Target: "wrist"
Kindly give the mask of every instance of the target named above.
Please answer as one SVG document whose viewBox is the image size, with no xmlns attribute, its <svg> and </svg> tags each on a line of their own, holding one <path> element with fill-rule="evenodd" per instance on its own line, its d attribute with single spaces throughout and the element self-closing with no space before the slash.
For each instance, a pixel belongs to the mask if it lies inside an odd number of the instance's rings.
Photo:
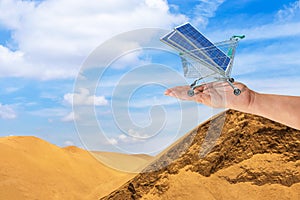
<svg viewBox="0 0 300 200">
<path fill-rule="evenodd" d="M 247 88 L 243 88 L 245 89 L 241 91 L 243 92 L 238 96 L 235 96 L 234 99 L 228 107 L 228 108 L 236 110 L 243 112 L 250 113 L 254 113 L 255 108 L 257 103 L 257 98 L 258 100 L 259 93 L 256 92 Z"/>
<path fill-rule="evenodd" d="M 247 107 L 246 108 L 245 112 L 254 114 L 256 113 L 256 109 L 260 94 L 259 93 L 252 90 L 250 90 L 249 93 L 249 102 Z"/>
</svg>

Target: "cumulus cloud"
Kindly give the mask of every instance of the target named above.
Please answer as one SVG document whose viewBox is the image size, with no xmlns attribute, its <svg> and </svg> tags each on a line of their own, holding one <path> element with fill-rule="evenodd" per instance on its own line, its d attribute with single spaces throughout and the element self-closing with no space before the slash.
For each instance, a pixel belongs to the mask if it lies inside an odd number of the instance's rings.
<svg viewBox="0 0 300 200">
<path fill-rule="evenodd" d="M 102 0 L 100 4 L 97 0 L 86 1 L 82 0 L 75 1 L 67 0 L 53 1 L 47 0 L 37 3 L 33 1 L 9 0 L 0 1 L 0 24 L 8 29 L 12 32 L 12 40 L 16 50 L 12 50 L 6 46 L 0 46 L 0 72 L 1 76 L 30 77 L 41 79 L 74 78 L 77 75 L 79 67 L 88 54 L 99 45 L 106 40 L 119 33 L 139 28 L 151 27 L 170 28 L 175 24 L 181 23 L 187 20 L 184 15 L 170 13 L 167 1 L 163 0 L 132 0 L 128 1 L 110 0 Z"/>
<path fill-rule="evenodd" d="M 0 14 L 0 24 L 1 24 L 6 27 L 12 29 L 16 29 L 20 27 L 21 25 L 22 17 L 27 15 L 31 13 L 34 10 L 35 4 L 33 1 L 28 1 L 10 0 L 4 0 L 0 1 L 0 8 L 2 8 Z M 12 10 L 9 10 L 12 8 L 13 8 L 13 12 Z M 6 8 L 11 8 L 9 9 L 8 9 Z"/>
<path fill-rule="evenodd" d="M 15 119 L 17 116 L 15 112 L 11 106 L 9 105 L 4 105 L 0 103 L 0 118 L 5 119 Z"/>
<path fill-rule="evenodd" d="M 77 106 L 84 105 L 91 105 L 100 106 L 107 105 L 108 103 L 104 96 L 102 96 L 90 95 L 90 93 L 88 89 L 84 88 L 80 88 L 79 91 L 79 93 L 68 93 L 64 95 L 64 101 L 72 105 L 79 105 Z"/>
</svg>

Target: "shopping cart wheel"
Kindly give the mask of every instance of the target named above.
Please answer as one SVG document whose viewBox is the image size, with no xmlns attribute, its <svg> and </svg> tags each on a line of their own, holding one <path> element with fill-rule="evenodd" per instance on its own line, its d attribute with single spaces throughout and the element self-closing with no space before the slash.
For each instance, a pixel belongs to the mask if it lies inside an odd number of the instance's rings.
<svg viewBox="0 0 300 200">
<path fill-rule="evenodd" d="M 239 96 L 241 94 L 241 90 L 237 88 L 235 88 L 234 91 L 234 95 Z"/>
<path fill-rule="evenodd" d="M 229 78 L 229 80 L 228 78 L 229 82 L 234 83 L 235 79 L 234 81 L 234 78 Z"/>
<path fill-rule="evenodd" d="M 188 90 L 187 94 L 189 94 L 187 95 L 191 97 L 194 96 L 194 91 L 195 90 L 192 89 Z"/>
</svg>

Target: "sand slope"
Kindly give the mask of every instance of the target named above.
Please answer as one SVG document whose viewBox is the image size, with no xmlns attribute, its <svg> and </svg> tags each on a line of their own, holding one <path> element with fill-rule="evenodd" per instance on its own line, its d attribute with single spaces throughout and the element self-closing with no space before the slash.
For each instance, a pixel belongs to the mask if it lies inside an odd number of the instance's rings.
<svg viewBox="0 0 300 200">
<path fill-rule="evenodd" d="M 11 200 L 22 199 L 99 199 L 122 200 L 139 199 L 150 200 L 169 199 L 190 200 L 212 199 L 223 200 L 231 199 L 292 200 L 300 200 L 300 131 L 296 130 L 260 117 L 229 110 L 226 114 L 226 119 L 220 137 L 213 136 L 206 138 L 207 129 L 217 130 L 222 121 L 222 114 L 212 119 L 213 125 L 208 121 L 195 128 L 155 158 L 144 155 L 125 155 L 116 153 L 98 152 L 95 153 L 103 159 L 125 167 L 138 168 L 150 161 L 155 160 L 146 167 L 143 172 L 137 175 L 116 171 L 102 164 L 84 150 L 74 147 L 61 148 L 34 137 L 0 137 L 0 199 Z M 205 157 L 200 157 L 200 152 L 206 151 L 208 145 L 215 142 L 215 146 L 208 153 Z M 205 140 L 207 145 L 202 145 Z"/>
<path fill-rule="evenodd" d="M 102 199 L 109 200 L 146 199 L 171 199 L 169 200 L 178 199 L 205 200 L 210 199 L 225 200 L 229 199 L 292 200 L 300 200 L 300 131 L 258 116 L 243 113 L 231 110 L 228 111 L 215 117 L 210 121 L 205 122 L 191 131 L 169 148 L 158 156 L 158 158 L 142 172 L 118 189 Z M 210 128 L 213 134 L 208 137 L 205 136 Z M 220 136 L 217 134 L 220 127 L 222 131 Z M 216 145 L 211 149 L 208 147 L 213 143 Z M 224 126 L 221 125 L 225 116 L 225 121 Z M 209 153 L 203 157 L 203 152 Z"/>
<path fill-rule="evenodd" d="M 0 199 L 10 200 L 23 199 L 60 199 L 97 199 L 102 196 L 107 194 L 127 181 L 135 175 L 129 174 L 113 170 L 101 164 L 87 152 L 76 147 L 60 148 L 35 137 L 19 137 L 6 137 L 0 138 Z"/>
<path fill-rule="evenodd" d="M 226 200 L 231 199 L 254 200 L 260 199 L 261 200 L 296 200 L 300 199 L 300 183 L 292 184 L 291 186 L 287 186 L 280 184 L 263 184 L 263 183 L 278 179 L 283 183 L 288 184 L 293 182 L 292 178 L 300 178 L 300 161 L 294 162 L 284 162 L 284 157 L 279 154 L 257 154 L 251 158 L 240 163 L 219 171 L 209 177 L 206 177 L 197 173 L 189 171 L 187 167 L 180 170 L 178 174 L 167 176 L 159 181 L 157 185 L 167 185 L 168 189 L 160 194 L 154 188 L 146 195 L 141 198 L 145 200 L 172 199 L 184 200 L 188 199 L 193 200 L 202 200 L 200 199 L 211 200 L 222 199 Z M 263 185 L 252 184 L 260 181 Z"/>
<path fill-rule="evenodd" d="M 144 154 L 124 154 L 112 152 L 99 152 L 93 151 L 92 154 L 103 163 L 113 169 L 114 169 L 125 172 L 134 173 L 138 173 L 140 172 L 148 165 L 154 160 L 154 157 Z"/>
</svg>

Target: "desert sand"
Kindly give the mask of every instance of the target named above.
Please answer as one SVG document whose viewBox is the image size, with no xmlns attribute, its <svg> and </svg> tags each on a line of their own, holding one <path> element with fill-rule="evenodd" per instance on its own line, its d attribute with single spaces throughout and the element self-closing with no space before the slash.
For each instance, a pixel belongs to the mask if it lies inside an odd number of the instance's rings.
<svg viewBox="0 0 300 200">
<path fill-rule="evenodd" d="M 251 158 L 240 163 L 219 171 L 209 177 L 204 176 L 186 169 L 181 169 L 178 174 L 169 176 L 159 181 L 158 185 L 168 184 L 168 190 L 159 194 L 153 189 L 146 195 L 140 198 L 146 200 L 173 199 L 184 200 L 188 199 L 193 200 L 199 200 L 203 199 L 208 200 L 226 200 L 230 199 L 253 200 L 261 199 L 270 200 L 296 200 L 300 199 L 300 183 L 294 184 L 289 187 L 279 184 L 265 184 L 261 186 L 245 181 L 240 181 L 242 177 L 251 179 L 255 182 L 264 177 L 259 177 L 259 174 L 266 174 L 265 179 L 274 178 L 274 179 L 279 178 L 278 176 L 266 177 L 271 174 L 287 174 L 288 171 L 296 173 L 300 171 L 300 161 L 294 162 L 284 162 L 283 156 L 279 154 L 257 154 Z M 284 180 L 288 182 L 288 178 Z"/>
<path fill-rule="evenodd" d="M 157 200 L 161 199 L 166 200 L 171 199 L 188 200 L 226 200 L 230 199 L 263 200 L 300 200 L 300 131 L 287 127 L 283 125 L 261 117 L 230 110 L 213 118 L 193 129 L 182 138 L 159 155 L 154 162 L 149 165 L 146 169 L 121 187 L 102 199 L 105 200 L 123 200 L 132 199 Z M 210 128 L 212 135 L 206 136 Z M 217 134 L 218 130 L 222 130 L 221 135 Z M 224 127 L 223 125 L 223 117 L 225 117 Z M 216 144 L 211 148 L 209 148 L 211 144 Z"/>
<path fill-rule="evenodd" d="M 154 158 L 146 155 L 126 155 L 109 152 L 91 152 L 99 159 L 114 166 L 132 171 L 146 166 L 140 174 L 121 172 L 102 164 L 88 152 L 73 146 L 61 148 L 35 137 L 6 137 L 0 138 L 0 199 L 11 200 L 20 199 L 24 200 L 35 199 L 96 199 L 125 200 L 136 199 L 153 200 L 184 199 L 197 200 L 225 200 L 229 199 L 264 200 L 300 200 L 300 131 L 285 126 L 261 117 L 229 110 L 193 129 L 179 140 Z M 206 136 L 210 128 L 212 135 Z M 220 137 L 217 130 L 222 130 Z M 225 116 L 225 122 L 223 127 L 223 120 Z M 213 144 L 213 148 L 208 148 Z"/>
<path fill-rule="evenodd" d="M 61 148 L 35 137 L 22 136 L 15 136 L 11 137 L 4 137 L 0 138 L 0 200 L 13 200 L 20 199 L 24 200 L 41 199 L 97 199 L 108 194 L 108 193 L 117 188 L 130 179 L 135 175 L 114 170 L 100 163 L 86 151 L 73 146 Z"/>
<path fill-rule="evenodd" d="M 96 158 L 101 162 L 107 166 L 113 169 L 120 171 L 131 173 L 138 173 L 140 172 L 155 159 L 154 157 L 144 154 L 124 154 L 112 152 L 101 152 L 93 151 L 92 154 Z"/>
</svg>

